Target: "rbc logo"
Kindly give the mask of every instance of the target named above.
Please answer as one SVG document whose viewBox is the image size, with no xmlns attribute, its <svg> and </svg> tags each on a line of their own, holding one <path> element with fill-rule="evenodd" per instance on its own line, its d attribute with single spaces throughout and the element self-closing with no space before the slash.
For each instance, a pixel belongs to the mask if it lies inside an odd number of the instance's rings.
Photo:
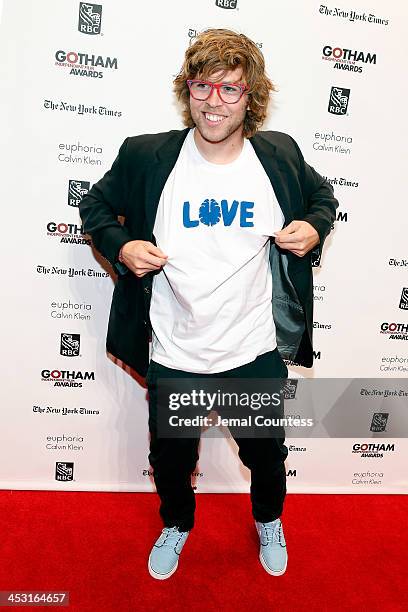
<svg viewBox="0 0 408 612">
<path fill-rule="evenodd" d="M 64 356 L 71 357 L 79 356 L 80 346 L 80 334 L 61 333 L 60 354 Z"/>
<path fill-rule="evenodd" d="M 90 186 L 90 182 L 86 181 L 73 180 L 69 180 L 68 193 L 68 206 L 78 207 L 81 200 L 84 195 L 89 192 Z"/>
<path fill-rule="evenodd" d="M 328 108 L 328 112 L 337 115 L 346 115 L 349 101 L 350 93 L 350 89 L 343 88 L 337 87 L 332 87 L 331 89 L 329 103 Z"/>
<path fill-rule="evenodd" d="M 235 9 L 237 6 L 237 0 L 216 0 L 215 5 L 221 8 L 228 9 Z"/>
<path fill-rule="evenodd" d="M 56 462 L 56 466 L 55 479 L 58 481 L 73 481 L 73 476 L 74 462 Z"/>
<path fill-rule="evenodd" d="M 254 214 L 251 210 L 254 206 L 254 202 L 244 201 L 239 202 L 235 199 L 229 207 L 227 200 L 221 200 L 220 204 L 214 199 L 207 198 L 202 203 L 198 211 L 198 219 L 192 219 L 190 211 L 190 202 L 186 201 L 183 206 L 183 226 L 187 228 L 197 227 L 201 223 L 207 226 L 214 226 L 222 220 L 225 227 L 231 226 L 239 211 L 239 223 L 240 227 L 254 227 L 253 218 Z"/>
<path fill-rule="evenodd" d="M 85 34 L 92 35 L 97 35 L 101 33 L 102 5 L 83 2 L 80 2 L 79 9 L 79 14 L 78 31 Z"/>
</svg>

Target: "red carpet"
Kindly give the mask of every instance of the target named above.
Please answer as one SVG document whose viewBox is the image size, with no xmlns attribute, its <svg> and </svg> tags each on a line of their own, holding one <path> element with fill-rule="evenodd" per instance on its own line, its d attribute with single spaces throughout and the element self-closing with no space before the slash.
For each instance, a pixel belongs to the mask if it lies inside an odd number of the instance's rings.
<svg viewBox="0 0 408 612">
<path fill-rule="evenodd" d="M 407 610 L 407 503 L 407 497 L 398 495 L 288 495 L 282 519 L 288 547 L 288 570 L 282 578 L 267 575 L 259 563 L 257 537 L 251 516 L 248 495 L 197 494 L 196 524 L 184 548 L 177 573 L 167 581 L 154 581 L 147 572 L 147 556 L 162 526 L 157 513 L 159 499 L 154 494 L 32 491 L 0 491 L 0 590 L 70 590 L 70 608 L 29 607 L 24 609 L 40 610 L 65 609 L 76 612 L 105 612 L 197 610 L 229 610 L 316 611 L 400 612 Z"/>
</svg>

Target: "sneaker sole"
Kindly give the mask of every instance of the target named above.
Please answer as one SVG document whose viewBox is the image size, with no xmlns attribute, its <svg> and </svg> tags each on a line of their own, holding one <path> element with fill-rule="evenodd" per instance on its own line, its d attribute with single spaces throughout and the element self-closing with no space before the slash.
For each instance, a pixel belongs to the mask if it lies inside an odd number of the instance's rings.
<svg viewBox="0 0 408 612">
<path fill-rule="evenodd" d="M 281 570 L 272 570 L 268 567 L 263 558 L 261 553 L 260 552 L 259 558 L 263 568 L 264 568 L 267 573 L 274 576 L 278 576 L 282 575 L 286 572 L 288 559 L 286 559 L 285 565 L 283 569 Z"/>
<path fill-rule="evenodd" d="M 148 565 L 148 570 L 150 575 L 154 578 L 160 580 L 164 580 L 170 577 L 174 574 L 178 567 L 178 559 L 175 565 L 172 569 L 171 571 L 166 574 L 160 574 L 154 571 L 150 564 L 151 558 L 149 554 Z"/>
</svg>

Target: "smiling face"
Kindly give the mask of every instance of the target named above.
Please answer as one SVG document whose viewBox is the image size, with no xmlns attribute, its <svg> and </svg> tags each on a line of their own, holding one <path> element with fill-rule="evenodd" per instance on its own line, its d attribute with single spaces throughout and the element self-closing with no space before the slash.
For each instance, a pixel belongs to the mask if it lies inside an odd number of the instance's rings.
<svg viewBox="0 0 408 612">
<path fill-rule="evenodd" d="M 198 132 L 202 139 L 209 143 L 214 143 L 225 142 L 229 139 L 235 141 L 243 139 L 243 126 L 248 104 L 248 95 L 245 93 L 237 103 L 232 104 L 224 103 L 220 98 L 215 88 L 208 99 L 204 101 L 195 100 L 190 94 L 190 109 L 192 118 L 196 126 Z M 238 67 L 232 71 L 221 71 L 214 73 L 205 80 L 216 83 L 220 82 L 225 83 L 242 83 L 242 68 Z"/>
</svg>

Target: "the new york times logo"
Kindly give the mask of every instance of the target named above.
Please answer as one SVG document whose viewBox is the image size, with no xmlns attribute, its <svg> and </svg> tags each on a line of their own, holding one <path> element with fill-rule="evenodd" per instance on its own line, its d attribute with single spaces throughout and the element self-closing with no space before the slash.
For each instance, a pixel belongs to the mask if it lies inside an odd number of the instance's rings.
<svg viewBox="0 0 408 612">
<path fill-rule="evenodd" d="M 216 4 L 217 7 L 225 9 L 236 9 L 237 5 L 237 0 L 216 0 L 215 4 Z"/>
<path fill-rule="evenodd" d="M 90 188 L 90 182 L 77 180 L 69 180 L 68 191 L 68 206 L 78 207 L 84 195 L 87 194 Z"/>
<path fill-rule="evenodd" d="M 404 310 L 408 310 L 408 288 L 403 287 L 402 291 L 399 306 L 399 308 Z"/>
<path fill-rule="evenodd" d="M 61 333 L 60 352 L 61 355 L 69 357 L 74 357 L 79 356 L 80 346 L 80 334 L 65 333 Z"/>
<path fill-rule="evenodd" d="M 79 7 L 79 12 L 78 31 L 85 34 L 94 35 L 99 35 L 101 31 L 102 5 L 80 2 Z"/>
<path fill-rule="evenodd" d="M 56 468 L 55 479 L 58 481 L 73 481 L 73 476 L 74 462 L 56 462 Z"/>
<path fill-rule="evenodd" d="M 350 89 L 337 87 L 333 86 L 331 89 L 328 107 L 328 112 L 332 114 L 339 115 L 346 115 L 350 94 Z"/>
<path fill-rule="evenodd" d="M 371 425 L 370 427 L 370 431 L 375 432 L 383 432 L 386 430 L 387 420 L 388 422 L 389 413 L 374 413 L 372 419 Z"/>
</svg>

